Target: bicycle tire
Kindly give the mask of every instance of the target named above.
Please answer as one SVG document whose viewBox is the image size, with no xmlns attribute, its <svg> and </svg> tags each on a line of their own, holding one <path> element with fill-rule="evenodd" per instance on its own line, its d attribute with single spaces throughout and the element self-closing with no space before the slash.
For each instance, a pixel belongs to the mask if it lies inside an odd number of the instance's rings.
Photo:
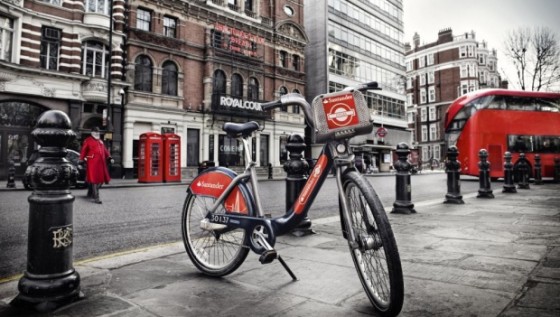
<svg viewBox="0 0 560 317">
<path fill-rule="evenodd" d="M 404 299 L 404 285 L 400 258 L 393 232 L 383 206 L 371 184 L 355 171 L 349 171 L 342 176 L 344 193 L 348 202 L 350 219 L 345 220 L 347 224 L 351 225 L 358 241 L 352 241 L 348 240 L 353 261 L 363 287 L 370 301 L 378 312 L 384 316 L 397 316 L 401 311 Z M 352 248 L 353 242 L 357 242 L 358 248 Z M 350 235 L 346 234 L 349 240 Z"/>
<path fill-rule="evenodd" d="M 206 217 L 209 209 L 215 201 L 214 197 L 198 195 L 189 192 L 185 201 L 182 212 L 182 231 L 183 241 L 187 252 L 191 260 L 196 267 L 205 274 L 209 276 L 220 277 L 234 272 L 244 261 L 249 251 L 249 234 L 243 229 L 238 229 L 217 235 L 215 231 L 203 230 L 200 226 L 200 221 Z M 224 214 L 225 210 L 222 204 L 216 212 L 216 214 Z"/>
</svg>

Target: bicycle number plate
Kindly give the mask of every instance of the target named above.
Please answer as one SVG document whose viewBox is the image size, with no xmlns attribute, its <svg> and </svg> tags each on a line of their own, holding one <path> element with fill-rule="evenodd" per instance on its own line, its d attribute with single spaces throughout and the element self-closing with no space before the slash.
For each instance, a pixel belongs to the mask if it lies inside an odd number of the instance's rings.
<svg viewBox="0 0 560 317">
<path fill-rule="evenodd" d="M 357 135 L 370 133 L 373 129 L 373 123 L 370 118 L 370 113 L 362 93 L 358 91 L 345 91 L 335 93 L 320 95 L 313 100 L 313 107 L 316 125 L 315 142 L 323 142 L 336 139 L 343 139 L 352 137 Z"/>
</svg>

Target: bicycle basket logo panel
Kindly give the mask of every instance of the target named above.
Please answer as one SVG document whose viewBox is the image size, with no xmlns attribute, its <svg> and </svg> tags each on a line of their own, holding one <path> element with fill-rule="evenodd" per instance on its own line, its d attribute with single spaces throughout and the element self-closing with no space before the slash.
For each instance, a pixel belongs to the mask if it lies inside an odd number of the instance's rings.
<svg viewBox="0 0 560 317">
<path fill-rule="evenodd" d="M 332 129 L 351 126 L 355 125 L 359 123 L 359 119 L 357 115 L 354 97 L 352 93 L 348 93 L 346 94 L 340 95 L 328 98 L 326 98 L 322 101 L 327 121 L 328 128 Z"/>
<path fill-rule="evenodd" d="M 193 194 L 204 196 L 209 196 L 217 198 L 222 194 L 231 182 L 232 180 L 228 175 L 217 172 L 209 172 L 201 175 L 194 179 L 190 188 Z M 231 212 L 247 214 L 248 212 L 247 205 L 238 187 L 235 187 L 224 201 L 224 207 L 226 211 Z"/>
</svg>

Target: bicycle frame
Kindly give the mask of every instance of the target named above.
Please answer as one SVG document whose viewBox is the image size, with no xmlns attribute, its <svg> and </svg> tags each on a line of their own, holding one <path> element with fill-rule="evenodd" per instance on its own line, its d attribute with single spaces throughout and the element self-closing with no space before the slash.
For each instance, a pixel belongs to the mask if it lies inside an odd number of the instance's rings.
<svg viewBox="0 0 560 317">
<path fill-rule="evenodd" d="M 342 212 L 348 215 L 346 198 L 342 191 L 342 184 L 341 175 L 344 169 L 353 166 L 353 154 L 349 151 L 348 140 L 331 141 L 325 144 L 319 157 L 298 197 L 286 214 L 273 218 L 266 216 L 260 199 L 258 182 L 255 168 L 256 163 L 251 160 L 249 144 L 247 138 L 242 138 L 248 164 L 243 173 L 234 177 L 229 184 L 217 198 L 206 216 L 207 221 L 215 226 L 213 228 L 218 234 L 239 228 L 243 228 L 248 232 L 252 232 L 261 225 L 267 229 L 268 240 L 272 247 L 276 237 L 288 233 L 300 223 L 304 218 L 333 166 L 335 164 L 337 184 L 339 188 Z M 255 216 L 236 213 L 214 214 L 238 186 L 247 182 L 251 183 L 252 191 L 246 195 L 250 201 L 246 202 L 255 212 Z M 228 170 L 223 168 L 213 168 L 202 174 L 218 170 Z M 342 145 L 344 150 L 339 153 L 336 148 Z M 352 239 L 354 235 L 351 230 L 347 230 Z"/>
</svg>

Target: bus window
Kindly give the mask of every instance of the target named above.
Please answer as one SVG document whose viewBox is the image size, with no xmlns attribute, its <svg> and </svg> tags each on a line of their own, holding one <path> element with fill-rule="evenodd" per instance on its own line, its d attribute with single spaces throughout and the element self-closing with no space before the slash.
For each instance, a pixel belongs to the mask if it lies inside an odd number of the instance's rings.
<svg viewBox="0 0 560 317">
<path fill-rule="evenodd" d="M 560 153 L 560 137 L 558 136 L 535 136 L 535 152 L 544 153 Z"/>
<path fill-rule="evenodd" d="M 490 109 L 506 110 L 506 104 L 503 96 L 495 96 L 491 102 L 489 103 L 487 108 Z"/>
<path fill-rule="evenodd" d="M 510 96 L 506 96 L 506 102 L 508 111 L 509 110 L 533 111 L 537 110 L 533 98 L 524 97 Z"/>
<path fill-rule="evenodd" d="M 539 98 L 535 100 L 537 106 L 537 110 L 541 111 L 552 112 L 559 112 L 560 104 L 560 100 Z"/>
<path fill-rule="evenodd" d="M 523 135 L 508 135 L 508 151 L 512 152 L 523 153 L 534 152 L 534 145 L 533 136 Z"/>
</svg>

